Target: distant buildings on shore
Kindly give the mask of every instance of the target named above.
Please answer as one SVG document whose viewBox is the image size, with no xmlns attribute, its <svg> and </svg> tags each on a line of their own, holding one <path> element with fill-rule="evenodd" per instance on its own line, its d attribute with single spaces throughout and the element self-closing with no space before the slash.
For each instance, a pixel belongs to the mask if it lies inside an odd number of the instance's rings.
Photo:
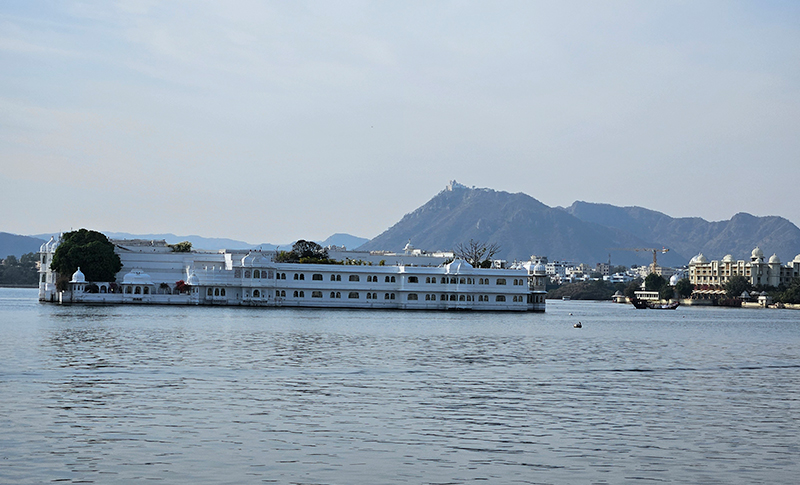
<svg viewBox="0 0 800 485">
<path fill-rule="evenodd" d="M 725 255 L 722 260 L 709 260 L 701 253 L 691 259 L 689 263 L 689 281 L 696 286 L 709 291 L 721 290 L 730 279 L 737 276 L 745 277 L 751 285 L 756 286 L 760 285 L 777 287 L 782 284 L 789 284 L 793 278 L 800 276 L 800 253 L 787 265 L 782 264 L 779 257 L 774 254 L 766 261 L 763 251 L 758 247 L 753 249 L 749 261 L 741 260 L 735 261 L 732 255 Z"/>
</svg>

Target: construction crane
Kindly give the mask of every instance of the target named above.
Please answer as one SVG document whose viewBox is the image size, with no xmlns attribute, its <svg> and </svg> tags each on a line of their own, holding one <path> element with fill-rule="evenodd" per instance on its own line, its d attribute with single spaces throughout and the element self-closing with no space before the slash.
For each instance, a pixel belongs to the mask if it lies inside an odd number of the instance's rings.
<svg viewBox="0 0 800 485">
<path fill-rule="evenodd" d="M 653 253 L 653 262 L 651 266 L 650 272 L 655 274 L 657 265 L 657 253 L 667 253 L 670 249 L 663 247 L 661 248 L 610 248 L 608 250 L 612 251 L 616 250 L 623 251 L 645 251 Z M 609 257 L 610 260 L 610 254 Z"/>
</svg>

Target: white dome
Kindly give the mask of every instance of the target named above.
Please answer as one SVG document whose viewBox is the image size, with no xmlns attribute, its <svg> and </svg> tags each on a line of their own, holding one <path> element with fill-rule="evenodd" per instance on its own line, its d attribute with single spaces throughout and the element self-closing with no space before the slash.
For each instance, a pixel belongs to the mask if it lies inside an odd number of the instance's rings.
<svg viewBox="0 0 800 485">
<path fill-rule="evenodd" d="M 193 270 L 189 276 L 188 275 L 187 281 L 186 283 L 191 286 L 196 286 L 200 284 L 199 279 Z"/>
<path fill-rule="evenodd" d="M 534 266 L 533 271 L 534 275 L 537 275 L 542 276 L 546 274 L 546 268 L 543 264 L 539 263 Z"/>
<path fill-rule="evenodd" d="M 468 269 L 473 269 L 473 266 L 464 260 L 460 259 L 456 259 L 445 266 L 447 274 L 456 274 Z"/>
<path fill-rule="evenodd" d="M 764 254 L 762 250 L 758 247 L 754 248 L 751 254 L 751 258 L 758 259 L 762 259 L 764 258 Z"/>
<path fill-rule="evenodd" d="M 673 274 L 671 277 L 669 282 L 670 286 L 675 286 L 679 280 L 678 274 Z"/>
<path fill-rule="evenodd" d="M 140 269 L 133 269 L 123 277 L 123 284 L 153 285 L 150 275 L 145 273 Z"/>
<path fill-rule="evenodd" d="M 85 283 L 86 281 L 85 276 L 81 271 L 79 266 L 75 273 L 73 273 L 70 283 Z"/>
<path fill-rule="evenodd" d="M 734 259 L 732 255 L 730 254 L 728 254 L 724 256 L 722 260 L 724 262 L 734 262 Z"/>
<path fill-rule="evenodd" d="M 708 261 L 706 257 L 701 253 L 694 257 L 690 260 L 690 264 L 707 263 Z"/>
<path fill-rule="evenodd" d="M 793 261 L 796 263 L 800 263 L 800 254 L 796 255 Z"/>
<path fill-rule="evenodd" d="M 775 254 L 773 254 L 769 259 L 769 263 L 772 264 L 780 264 L 780 258 Z"/>
</svg>

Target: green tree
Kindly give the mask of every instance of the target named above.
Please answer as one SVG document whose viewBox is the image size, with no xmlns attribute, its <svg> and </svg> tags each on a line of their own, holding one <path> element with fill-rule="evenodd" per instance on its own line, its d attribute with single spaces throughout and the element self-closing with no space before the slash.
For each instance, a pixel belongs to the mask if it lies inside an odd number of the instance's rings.
<svg viewBox="0 0 800 485">
<path fill-rule="evenodd" d="M 743 276 L 732 276 L 724 286 L 726 293 L 729 298 L 738 298 L 745 291 L 751 292 L 753 288 L 748 279 Z"/>
<path fill-rule="evenodd" d="M 679 296 L 683 298 L 688 298 L 694 290 L 694 285 L 691 284 L 689 278 L 681 278 L 676 284 L 675 288 Z"/>
<path fill-rule="evenodd" d="M 661 276 L 654 273 L 650 273 L 645 279 L 645 287 L 647 291 L 660 291 L 663 287 L 668 285 L 668 282 Z"/>
<path fill-rule="evenodd" d="M 191 252 L 192 248 L 192 243 L 188 241 L 184 241 L 174 244 L 167 244 L 173 252 Z"/>
<path fill-rule="evenodd" d="M 641 287 L 642 280 L 638 278 L 637 279 L 629 283 L 626 287 L 624 291 L 624 295 L 630 299 L 633 299 L 635 296 L 635 291 L 639 291 Z"/>
<path fill-rule="evenodd" d="M 79 267 L 85 276 L 87 281 L 104 282 L 114 281 L 116 275 L 122 268 L 121 260 L 114 250 L 114 246 L 105 235 L 99 232 L 85 229 L 65 233 L 55 253 L 50 268 L 63 277 L 71 276 Z"/>
<path fill-rule="evenodd" d="M 323 248 L 318 244 L 314 242 L 301 239 L 295 242 L 291 251 L 279 251 L 274 258 L 276 262 L 315 264 L 329 264 L 335 262 L 328 257 L 327 250 Z"/>
<path fill-rule="evenodd" d="M 780 302 L 786 303 L 790 303 L 795 304 L 800 303 L 800 277 L 795 277 L 791 282 L 786 290 L 780 293 L 778 298 Z"/>
</svg>

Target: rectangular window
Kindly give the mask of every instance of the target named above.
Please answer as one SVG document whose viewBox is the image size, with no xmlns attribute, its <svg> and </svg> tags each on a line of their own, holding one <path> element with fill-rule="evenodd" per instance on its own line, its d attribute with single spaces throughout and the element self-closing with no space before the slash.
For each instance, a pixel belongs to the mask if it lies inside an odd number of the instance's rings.
<svg viewBox="0 0 800 485">
<path fill-rule="evenodd" d="M 357 275 L 350 275 L 349 277 L 349 281 L 353 282 L 357 282 L 360 281 L 359 276 Z"/>
</svg>

